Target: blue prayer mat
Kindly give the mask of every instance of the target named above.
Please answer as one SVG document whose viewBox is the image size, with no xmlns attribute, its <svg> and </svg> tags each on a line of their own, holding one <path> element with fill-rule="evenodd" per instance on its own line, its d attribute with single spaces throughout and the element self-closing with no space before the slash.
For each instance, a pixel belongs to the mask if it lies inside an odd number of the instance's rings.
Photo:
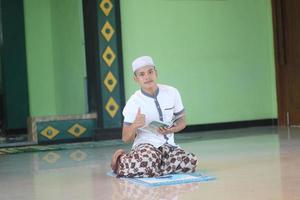
<svg viewBox="0 0 300 200">
<path fill-rule="evenodd" d="M 143 185 L 152 187 L 155 186 L 161 186 L 174 185 L 190 183 L 197 182 L 204 182 L 217 179 L 213 176 L 208 176 L 201 173 L 181 173 L 179 174 L 170 174 L 162 176 L 149 178 L 121 178 L 131 182 Z M 110 172 L 106 174 L 111 176 L 115 176 L 117 175 L 112 172 Z"/>
</svg>

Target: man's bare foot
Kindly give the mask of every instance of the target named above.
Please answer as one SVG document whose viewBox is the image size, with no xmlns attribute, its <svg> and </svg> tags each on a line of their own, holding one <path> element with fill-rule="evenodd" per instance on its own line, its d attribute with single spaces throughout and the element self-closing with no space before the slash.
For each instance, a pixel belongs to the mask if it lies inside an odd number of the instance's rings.
<svg viewBox="0 0 300 200">
<path fill-rule="evenodd" d="M 118 172 L 117 171 L 118 165 L 118 159 L 121 155 L 125 153 L 126 152 L 122 149 L 117 149 L 119 150 L 116 150 L 112 157 L 111 163 L 111 167 L 114 173 Z"/>
</svg>

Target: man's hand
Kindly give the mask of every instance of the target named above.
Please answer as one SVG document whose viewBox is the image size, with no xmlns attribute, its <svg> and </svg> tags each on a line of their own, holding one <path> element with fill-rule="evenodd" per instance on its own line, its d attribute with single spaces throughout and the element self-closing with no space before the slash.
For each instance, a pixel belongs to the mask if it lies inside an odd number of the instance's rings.
<svg viewBox="0 0 300 200">
<path fill-rule="evenodd" d="M 122 136 L 122 140 L 126 143 L 133 141 L 136 136 L 137 132 L 137 129 L 143 127 L 145 124 L 145 115 L 143 114 L 141 114 L 140 107 L 137 112 L 136 117 L 135 119 L 131 125 L 123 125 Z"/>
<path fill-rule="evenodd" d="M 173 127 L 169 127 L 159 128 L 158 132 L 161 134 L 165 135 L 170 133 L 174 133 L 178 132 L 182 130 L 186 127 L 185 118 L 185 116 L 183 116 L 177 120 L 176 121 L 172 126 Z"/>
<path fill-rule="evenodd" d="M 142 112 L 141 111 L 139 107 L 138 109 L 135 120 L 134 120 L 133 124 L 135 128 L 140 128 L 144 126 L 145 126 L 145 115 L 140 113 Z"/>
<path fill-rule="evenodd" d="M 158 130 L 159 133 L 165 135 L 167 134 L 176 132 L 177 123 L 175 123 L 171 126 L 173 127 L 160 127 Z"/>
</svg>

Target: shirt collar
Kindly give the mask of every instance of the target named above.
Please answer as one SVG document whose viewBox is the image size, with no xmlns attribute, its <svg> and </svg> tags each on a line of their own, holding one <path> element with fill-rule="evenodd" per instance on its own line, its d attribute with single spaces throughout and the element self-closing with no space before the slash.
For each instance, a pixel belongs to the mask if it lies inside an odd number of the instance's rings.
<svg viewBox="0 0 300 200">
<path fill-rule="evenodd" d="M 141 89 L 141 93 L 146 96 L 152 98 L 156 98 L 158 95 L 159 91 L 159 87 L 157 87 L 157 89 L 154 93 L 154 95 L 149 95 L 151 94 L 147 93 Z"/>
</svg>

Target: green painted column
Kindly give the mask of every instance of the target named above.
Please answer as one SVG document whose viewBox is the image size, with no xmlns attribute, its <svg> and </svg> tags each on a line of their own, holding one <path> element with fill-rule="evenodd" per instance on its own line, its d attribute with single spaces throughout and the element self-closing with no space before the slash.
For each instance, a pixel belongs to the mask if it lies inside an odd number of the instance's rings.
<svg viewBox="0 0 300 200">
<path fill-rule="evenodd" d="M 57 115 L 56 102 L 56 90 L 55 86 L 56 82 L 55 78 L 56 74 L 54 64 L 53 41 L 53 37 L 51 0 L 26 0 L 24 2 L 25 24 L 26 48 L 27 60 L 28 80 L 29 92 L 30 114 L 31 117 L 44 116 L 53 116 Z"/>
<path fill-rule="evenodd" d="M 97 14 L 99 35 L 99 49 L 100 75 L 101 94 L 102 100 L 101 110 L 102 116 L 103 128 L 117 128 L 121 126 L 121 122 L 122 118 L 121 111 L 122 111 L 124 94 L 123 89 L 123 79 L 121 47 L 120 34 L 121 34 L 120 29 L 121 30 L 119 18 L 120 9 L 119 8 L 119 0 L 98 0 L 98 10 Z"/>
</svg>

